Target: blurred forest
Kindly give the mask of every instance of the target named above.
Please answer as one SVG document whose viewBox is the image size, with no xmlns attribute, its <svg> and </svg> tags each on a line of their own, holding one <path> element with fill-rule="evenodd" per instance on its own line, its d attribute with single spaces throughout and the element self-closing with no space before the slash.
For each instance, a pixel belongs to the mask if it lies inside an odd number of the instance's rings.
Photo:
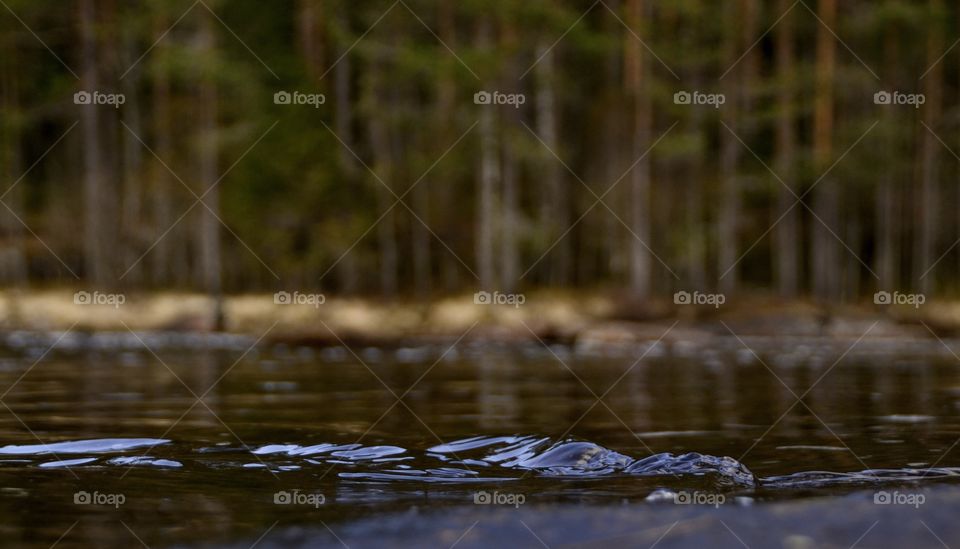
<svg viewBox="0 0 960 549">
<path fill-rule="evenodd" d="M 509 291 L 546 287 L 627 288 L 637 297 L 695 288 L 852 300 L 884 288 L 953 293 L 960 268 L 958 87 L 960 8 L 942 0 L 739 0 L 726 2 L 623 0 L 356 1 L 336 0 L 3 0 L 0 12 L 0 283 L 16 287 L 76 285 L 111 288 L 199 290 L 215 294 L 311 287 L 335 293 L 418 297 L 482 289 Z M 285 104 L 276 93 L 323 94 L 322 104 Z M 77 92 L 106 95 L 123 94 L 122 104 L 82 104 Z M 723 94 L 723 104 L 685 104 L 679 93 Z M 514 104 L 482 104 L 474 95 L 485 91 L 514 97 Z M 911 94 L 923 94 L 921 105 L 896 103 Z M 890 92 L 893 105 L 876 99 L 877 92 Z"/>
</svg>

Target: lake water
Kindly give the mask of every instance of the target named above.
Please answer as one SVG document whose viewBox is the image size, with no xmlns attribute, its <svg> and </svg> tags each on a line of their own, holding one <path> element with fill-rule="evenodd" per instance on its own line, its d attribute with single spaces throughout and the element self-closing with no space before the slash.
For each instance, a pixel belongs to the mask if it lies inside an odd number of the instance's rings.
<svg viewBox="0 0 960 549">
<path fill-rule="evenodd" d="M 29 547 L 119 546 L 326 547 L 641 546 L 818 547 L 948 546 L 960 538 L 960 449 L 960 358 L 960 342 L 725 337 L 624 347 L 605 353 L 559 345 L 447 342 L 396 349 L 256 346 L 244 338 L 205 338 L 157 334 L 88 336 L 20 333 L 7 335 L 0 364 L 0 501 L 3 545 Z"/>
</svg>

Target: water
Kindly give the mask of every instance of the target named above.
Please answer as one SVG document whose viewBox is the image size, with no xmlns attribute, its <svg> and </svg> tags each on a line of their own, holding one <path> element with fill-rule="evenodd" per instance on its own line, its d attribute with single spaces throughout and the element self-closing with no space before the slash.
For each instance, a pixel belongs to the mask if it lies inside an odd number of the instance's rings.
<svg viewBox="0 0 960 549">
<path fill-rule="evenodd" d="M 896 340 L 835 341 L 779 338 L 726 338 L 622 348 L 608 354 L 561 346 L 439 343 L 398 349 L 250 347 L 244 338 L 195 339 L 156 334 L 63 338 L 53 351 L 43 354 L 59 334 L 12 334 L 0 359 L 0 487 L 4 544 L 28 547 L 117 546 L 182 546 L 275 547 L 286 546 L 556 546 L 615 542 L 663 547 L 703 544 L 737 547 L 838 545 L 883 546 L 899 540 L 921 547 L 957 539 L 960 480 L 960 362 L 940 342 Z"/>
</svg>

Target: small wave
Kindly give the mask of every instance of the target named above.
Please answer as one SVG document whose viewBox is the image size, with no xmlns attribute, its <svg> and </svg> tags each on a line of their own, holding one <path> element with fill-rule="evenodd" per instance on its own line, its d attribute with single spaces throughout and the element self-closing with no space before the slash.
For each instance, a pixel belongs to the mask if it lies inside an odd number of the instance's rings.
<svg viewBox="0 0 960 549">
<path fill-rule="evenodd" d="M 8 445 L 0 448 L 0 454 L 7 455 L 71 454 L 100 453 L 121 452 L 139 448 L 148 447 L 169 443 L 169 439 L 129 438 L 113 438 L 111 439 L 95 439 L 32 445 Z"/>
<path fill-rule="evenodd" d="M 761 484 L 766 488 L 815 488 L 850 485 L 865 485 L 888 484 L 929 480 L 960 479 L 960 469 L 944 467 L 932 468 L 872 469 L 856 472 L 842 473 L 822 471 L 799 472 L 787 475 L 766 477 L 761 480 Z"/>
<path fill-rule="evenodd" d="M 86 465 L 97 461 L 97 459 L 92 457 L 88 458 L 81 458 L 66 460 L 62 460 L 40 463 L 38 467 L 45 468 L 70 468 L 71 466 Z"/>
<path fill-rule="evenodd" d="M 960 469 L 951 467 L 887 469 L 873 469 L 851 472 L 809 471 L 758 478 L 742 463 L 732 458 L 691 452 L 682 454 L 661 453 L 637 459 L 591 442 L 569 438 L 558 441 L 536 436 L 481 436 L 446 442 L 418 452 L 397 446 L 325 443 L 306 445 L 288 443 L 263 445 L 252 449 L 241 447 L 212 450 L 172 446 L 167 439 L 129 438 L 94 439 L 31 445 L 9 445 L 0 447 L 0 455 L 25 456 L 21 459 L 0 460 L 4 466 L 29 466 L 47 469 L 110 466 L 186 469 L 180 458 L 194 454 L 205 457 L 192 463 L 220 469 L 229 468 L 281 472 L 308 470 L 313 466 L 340 467 L 339 479 L 361 482 L 483 483 L 521 480 L 531 475 L 564 478 L 596 478 L 614 475 L 638 477 L 662 477 L 666 486 L 692 479 L 709 482 L 719 489 L 803 489 L 943 480 L 960 480 Z M 167 444 L 164 458 L 148 456 L 116 456 L 102 460 L 97 454 L 119 453 Z M 824 451 L 840 450 L 832 447 L 791 446 L 782 449 Z M 32 457 L 61 455 L 76 457 L 39 462 Z M 223 460 L 209 460 L 212 455 L 223 455 Z"/>
</svg>

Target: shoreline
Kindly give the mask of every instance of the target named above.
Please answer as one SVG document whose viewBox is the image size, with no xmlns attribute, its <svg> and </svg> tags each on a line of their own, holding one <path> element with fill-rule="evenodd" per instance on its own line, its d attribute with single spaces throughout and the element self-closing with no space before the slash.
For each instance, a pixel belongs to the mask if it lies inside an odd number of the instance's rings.
<svg viewBox="0 0 960 549">
<path fill-rule="evenodd" d="M 639 303 L 610 292 L 575 292 L 542 291 L 526 294 L 523 304 L 476 304 L 473 295 L 451 296 L 424 302 L 382 300 L 371 298 L 330 296 L 300 304 L 276 304 L 273 294 L 249 294 L 224 297 L 225 334 L 242 335 L 275 343 L 321 347 L 345 343 L 353 345 L 396 346 L 411 341 L 483 340 L 500 343 L 557 342 L 604 347 L 651 341 L 706 340 L 718 335 L 822 337 L 833 340 L 859 337 L 922 339 L 960 335 L 960 302 L 937 302 L 918 307 L 902 306 L 847 305 L 825 308 L 806 300 L 786 301 L 760 296 L 746 296 L 718 307 L 706 305 L 676 305 L 664 299 Z M 123 298 L 100 299 L 101 303 L 76 303 L 74 291 L 58 290 L 0 290 L 0 330 L 36 332 L 72 331 L 89 333 L 134 331 L 197 334 L 212 333 L 212 299 L 197 293 L 170 293 L 105 294 Z"/>
</svg>

